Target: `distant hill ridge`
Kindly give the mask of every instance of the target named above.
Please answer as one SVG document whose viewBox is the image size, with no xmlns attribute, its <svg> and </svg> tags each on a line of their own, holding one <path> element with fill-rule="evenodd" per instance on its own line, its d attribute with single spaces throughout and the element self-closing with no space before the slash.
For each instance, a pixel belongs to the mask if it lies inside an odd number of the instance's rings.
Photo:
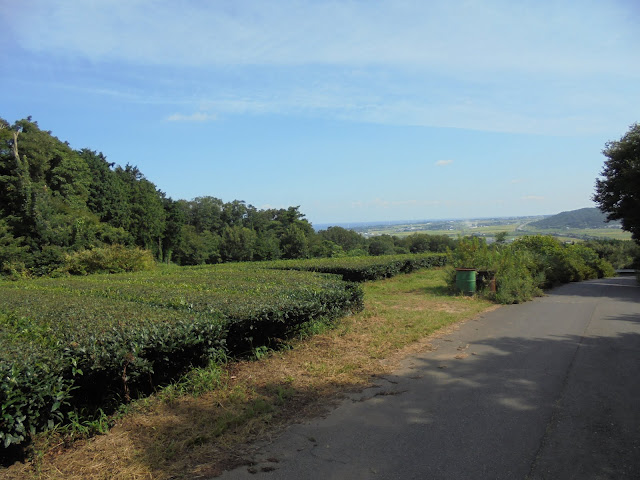
<svg viewBox="0 0 640 480">
<path fill-rule="evenodd" d="M 597 208 L 583 208 L 577 210 L 567 211 L 530 223 L 529 226 L 542 229 L 567 228 L 610 228 L 621 224 L 618 221 L 606 222 L 606 215 Z"/>
</svg>

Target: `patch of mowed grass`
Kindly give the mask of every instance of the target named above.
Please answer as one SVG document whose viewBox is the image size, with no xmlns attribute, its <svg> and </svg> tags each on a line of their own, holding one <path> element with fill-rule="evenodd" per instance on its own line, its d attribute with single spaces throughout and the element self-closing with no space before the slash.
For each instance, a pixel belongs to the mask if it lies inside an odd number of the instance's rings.
<svg viewBox="0 0 640 480">
<path fill-rule="evenodd" d="M 490 307 L 492 303 L 483 299 L 458 296 L 451 296 L 447 294 L 446 274 L 442 269 L 421 271 L 414 274 L 365 285 L 365 312 L 353 317 L 374 317 L 376 321 L 362 322 L 357 327 L 361 330 L 367 330 L 371 336 L 370 353 L 376 358 L 382 358 L 394 351 L 405 347 L 433 333 L 439 329 L 466 318 L 474 316 Z"/>
<path fill-rule="evenodd" d="M 429 336 L 440 328 L 474 316 L 494 306 L 491 302 L 479 298 L 451 296 L 446 293 L 446 273 L 442 270 L 422 270 L 410 274 L 363 284 L 365 295 L 364 311 L 329 322 L 309 324 L 283 350 L 270 352 L 259 361 L 213 362 L 188 374 L 172 386 L 137 405 L 109 432 L 64 452 L 41 456 L 37 466 L 21 465 L 12 468 L 8 478 L 86 479 L 119 478 L 150 478 L 154 479 L 212 477 L 242 463 L 248 442 L 269 437 L 284 426 L 323 412 L 345 392 L 370 386 L 373 376 L 388 373 L 409 352 L 427 348 Z"/>
</svg>

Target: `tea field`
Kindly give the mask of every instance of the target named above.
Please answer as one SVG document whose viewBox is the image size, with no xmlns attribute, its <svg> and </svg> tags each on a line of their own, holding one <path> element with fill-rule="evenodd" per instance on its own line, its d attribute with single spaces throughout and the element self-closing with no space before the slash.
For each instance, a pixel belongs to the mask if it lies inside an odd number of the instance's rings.
<svg viewBox="0 0 640 480">
<path fill-rule="evenodd" d="M 442 255 L 425 254 L 382 257 L 331 259 L 321 263 L 310 261 L 225 264 L 212 266 L 161 268 L 149 272 L 78 277 L 44 278 L 0 283 L 0 358 L 2 419 L 0 441 L 5 450 L 28 442 L 31 435 L 67 421 L 70 416 L 89 415 L 98 409 L 111 407 L 151 391 L 191 366 L 203 364 L 213 358 L 249 354 L 260 346 L 275 346 L 302 325 L 319 318 L 332 319 L 363 309 L 363 290 L 357 281 L 387 277 L 425 267 L 444 264 L 447 258 Z"/>
</svg>

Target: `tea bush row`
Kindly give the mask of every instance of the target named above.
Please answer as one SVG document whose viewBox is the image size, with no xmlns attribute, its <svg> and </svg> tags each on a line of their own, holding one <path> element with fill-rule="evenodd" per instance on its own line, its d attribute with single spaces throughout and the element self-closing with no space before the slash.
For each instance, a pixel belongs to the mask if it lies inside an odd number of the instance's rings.
<svg viewBox="0 0 640 480">
<path fill-rule="evenodd" d="M 104 275 L 0 283 L 0 360 L 2 419 L 0 439 L 4 447 L 23 443 L 33 434 L 62 421 L 69 412 L 100 407 L 136 396 L 167 380 L 190 365 L 198 364 L 218 355 L 241 353 L 287 335 L 297 325 L 317 317 L 334 318 L 363 308 L 363 291 L 358 285 L 344 282 L 338 276 L 270 270 L 240 266 L 170 269 L 132 274 Z"/>
<path fill-rule="evenodd" d="M 446 253 L 427 253 L 425 254 L 412 254 L 372 256 L 325 258 L 306 260 L 289 260 L 266 262 L 265 268 L 285 269 L 328 273 L 340 275 L 346 281 L 361 282 L 386 278 L 424 268 L 444 266 L 448 261 Z"/>
</svg>

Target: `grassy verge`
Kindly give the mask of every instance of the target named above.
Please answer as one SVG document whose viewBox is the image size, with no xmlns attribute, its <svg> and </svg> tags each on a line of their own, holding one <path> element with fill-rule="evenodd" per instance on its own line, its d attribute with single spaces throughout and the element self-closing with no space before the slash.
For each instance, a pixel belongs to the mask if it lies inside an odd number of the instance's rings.
<svg viewBox="0 0 640 480">
<path fill-rule="evenodd" d="M 317 414 L 327 408 L 346 391 L 363 388 L 369 384 L 372 376 L 391 371 L 401 358 L 412 351 L 428 348 L 429 335 L 441 328 L 471 317 L 494 306 L 486 300 L 447 296 L 444 274 L 441 270 L 424 270 L 410 274 L 365 284 L 365 311 L 339 320 L 331 327 L 318 320 L 299 329 L 299 336 L 278 352 L 264 350 L 255 353 L 261 360 L 211 365 L 192 371 L 178 382 L 155 395 L 133 405 L 108 433 L 85 440 L 71 442 L 68 435 L 42 436 L 36 446 L 38 452 L 31 463 L 13 466 L 0 474 L 0 478 L 77 479 L 155 479 L 207 477 L 244 462 L 243 451 L 251 441 L 274 435 L 283 426 Z"/>
</svg>

